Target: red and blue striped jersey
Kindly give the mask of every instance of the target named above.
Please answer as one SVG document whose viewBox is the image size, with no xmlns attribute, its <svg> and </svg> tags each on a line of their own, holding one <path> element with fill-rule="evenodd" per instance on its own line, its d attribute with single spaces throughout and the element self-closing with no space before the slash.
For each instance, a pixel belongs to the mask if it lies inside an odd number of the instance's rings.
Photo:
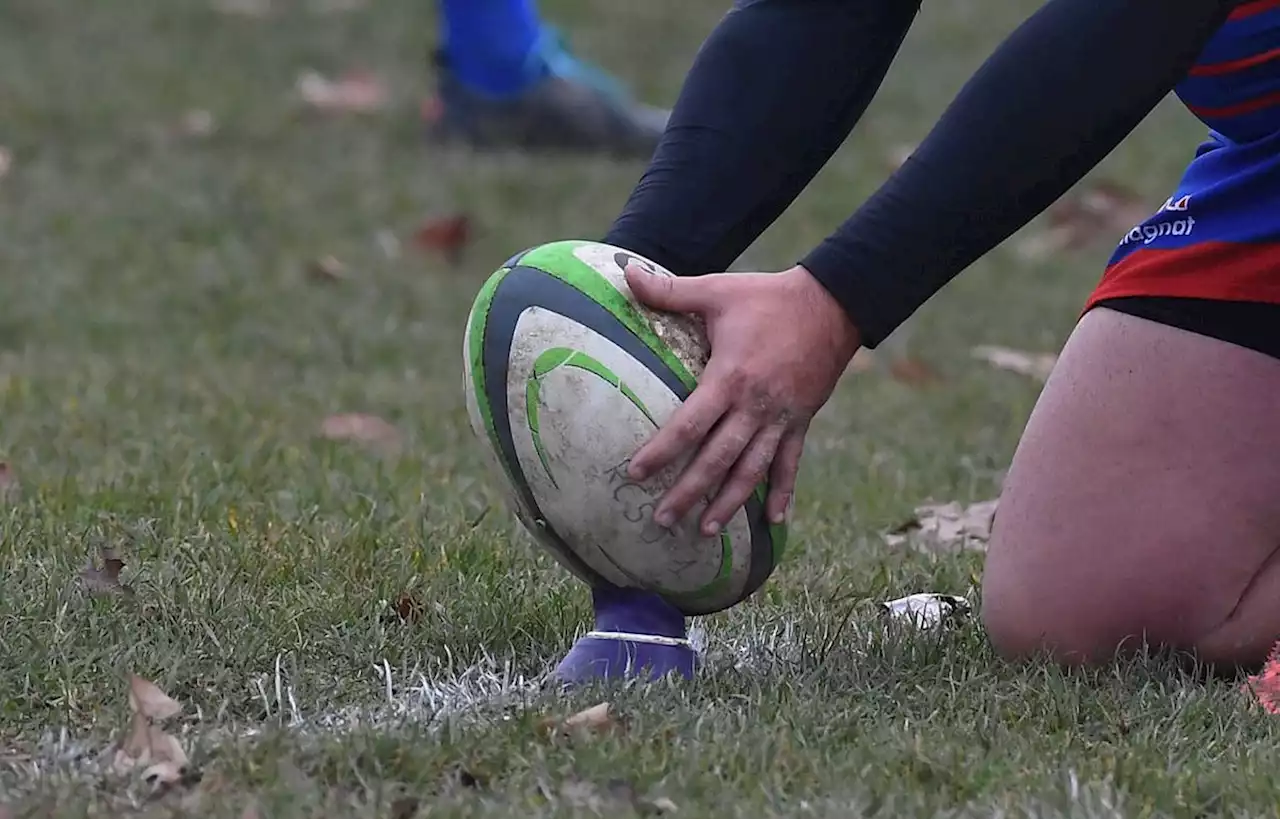
<svg viewBox="0 0 1280 819">
<path fill-rule="evenodd" d="M 1210 129 L 1210 139 L 1200 146 L 1173 195 L 1155 214 L 1124 236 L 1089 304 L 1111 297 L 1138 295 L 1180 296 L 1280 303 L 1280 0 L 1249 0 L 1240 4 L 1206 46 L 1175 92 L 1184 105 Z"/>
<path fill-rule="evenodd" d="M 1237 143 L 1251 141 L 1280 131 L 1280 0 L 1250 0 L 1239 5 L 1199 55 L 1197 61 L 1177 88 L 1177 94 L 1189 110 L 1214 131 Z"/>
</svg>

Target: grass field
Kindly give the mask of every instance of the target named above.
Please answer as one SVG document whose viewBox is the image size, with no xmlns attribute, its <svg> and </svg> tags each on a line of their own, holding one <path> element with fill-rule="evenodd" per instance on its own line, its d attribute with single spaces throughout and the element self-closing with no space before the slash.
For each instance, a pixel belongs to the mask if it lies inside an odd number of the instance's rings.
<svg viewBox="0 0 1280 819">
<path fill-rule="evenodd" d="M 430 86 L 424 56 L 435 22 L 429 0 L 378 0 L 353 9 L 279 0 L 266 18 L 225 13 L 200 0 L 6 0 L 0 7 L 0 139 L 13 161 L 0 181 L 0 461 L 0 756 L 0 815 L 439 816 L 628 815 L 633 795 L 670 799 L 684 816 L 1152 816 L 1275 815 L 1280 808 L 1280 730 L 1230 682 L 1198 683 L 1154 660 L 1084 674 L 1008 666 L 995 659 L 972 618 L 934 633 L 884 627 L 875 603 L 922 590 L 974 596 L 982 554 L 930 554 L 886 544 L 881 534 L 925 502 L 993 498 L 1039 384 L 971 358 L 975 344 L 1056 351 L 1109 250 L 1108 240 L 1034 263 L 1003 247 L 951 286 L 881 352 L 879 368 L 850 375 L 811 432 L 788 560 L 758 597 L 704 623 L 708 668 L 696 683 L 558 695 L 541 682 L 588 618 L 586 590 L 529 548 L 482 471 L 461 398 L 461 321 L 485 275 L 513 251 L 550 239 L 599 236 L 642 169 L 637 163 L 444 153 L 422 144 L 416 106 Z M 742 267 L 780 270 L 820 238 L 884 177 L 888 155 L 922 135 L 972 68 L 1036 3 L 959 0 L 927 6 L 863 128 L 795 207 L 746 255 Z M 546 1 L 545 12 L 654 101 L 671 102 L 698 45 L 727 4 L 720 0 Z M 202 778 L 156 796 L 138 774 L 113 774 L 110 754 L 129 723 L 128 674 L 151 679 L 186 707 L 169 725 Z M 1095 176 L 1133 187 L 1153 209 L 1165 198 L 1201 130 L 1170 101 Z M 390 104 L 371 114 L 321 117 L 298 102 L 297 75 L 365 67 L 386 80 Z M 426 217 L 468 213 L 476 235 L 457 264 L 410 241 Z M 568 741 L 545 737 L 538 724 L 609 699 L 626 729 Z M 378 415 L 398 430 L 398 450 L 320 437 L 325 417 L 354 412 Z M 79 574 L 105 545 L 117 549 L 130 593 L 89 594 Z M 346 266 L 338 281 L 308 271 L 327 254 Z M 906 378 L 926 365 L 937 379 Z"/>
</svg>

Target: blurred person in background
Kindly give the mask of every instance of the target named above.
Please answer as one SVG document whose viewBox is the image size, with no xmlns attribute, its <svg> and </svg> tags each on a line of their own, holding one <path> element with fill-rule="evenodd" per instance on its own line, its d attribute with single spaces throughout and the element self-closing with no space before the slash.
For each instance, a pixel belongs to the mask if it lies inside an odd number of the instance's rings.
<svg viewBox="0 0 1280 819">
<path fill-rule="evenodd" d="M 620 82 L 605 71 L 573 55 L 558 33 L 540 19 L 534 0 L 436 0 L 442 19 L 443 44 L 434 52 L 439 96 L 427 113 L 429 137 L 440 142 L 463 142 L 479 148 L 507 148 L 607 153 L 624 157 L 649 158 L 666 124 L 668 112 L 635 101 Z"/>
</svg>

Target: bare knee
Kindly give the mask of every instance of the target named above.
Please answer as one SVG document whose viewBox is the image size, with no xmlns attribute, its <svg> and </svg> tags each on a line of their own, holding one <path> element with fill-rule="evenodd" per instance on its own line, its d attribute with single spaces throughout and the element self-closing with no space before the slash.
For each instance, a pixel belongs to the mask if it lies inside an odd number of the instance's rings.
<svg viewBox="0 0 1280 819">
<path fill-rule="evenodd" d="M 1018 577 L 1002 577 L 989 571 L 984 582 L 981 615 L 984 628 L 992 645 L 1000 656 L 1010 661 L 1045 660 L 1065 666 L 1091 665 L 1109 660 L 1142 643 L 1141 629 L 1125 623 L 1123 618 L 1114 614 L 1099 616 L 1096 599 L 1090 607 L 1066 605 L 1060 600 L 1038 600 L 1027 591 L 1039 584 L 1033 582 L 1020 583 Z"/>
</svg>

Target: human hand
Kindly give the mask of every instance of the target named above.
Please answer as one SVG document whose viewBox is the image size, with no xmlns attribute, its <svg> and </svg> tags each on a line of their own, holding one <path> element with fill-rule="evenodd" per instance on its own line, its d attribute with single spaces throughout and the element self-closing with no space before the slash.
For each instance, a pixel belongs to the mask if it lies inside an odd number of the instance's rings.
<svg viewBox="0 0 1280 819">
<path fill-rule="evenodd" d="M 700 315 L 706 324 L 712 354 L 695 390 L 669 420 L 630 460 L 629 476 L 644 481 L 690 451 L 697 452 L 655 508 L 654 521 L 669 528 L 705 496 L 711 498 L 699 524 L 703 535 L 715 536 L 767 476 L 770 488 L 765 508 L 769 522 L 780 523 L 787 517 L 809 421 L 828 399 L 860 343 L 858 333 L 840 304 L 801 266 L 777 274 L 727 273 L 681 278 L 655 275 L 632 263 L 625 272 L 628 285 L 639 301 L 654 309 Z"/>
</svg>

